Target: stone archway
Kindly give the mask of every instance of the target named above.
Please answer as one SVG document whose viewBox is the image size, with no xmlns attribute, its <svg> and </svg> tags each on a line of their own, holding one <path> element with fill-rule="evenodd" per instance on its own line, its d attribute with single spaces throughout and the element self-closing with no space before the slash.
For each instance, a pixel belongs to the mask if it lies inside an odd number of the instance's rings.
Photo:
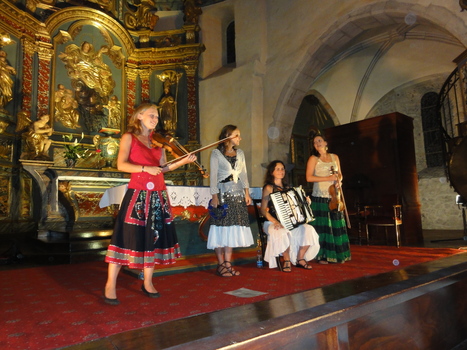
<svg viewBox="0 0 467 350">
<path fill-rule="evenodd" d="M 444 37 L 423 37 L 424 33 L 415 31 L 410 34 L 426 40 L 448 40 L 460 42 L 465 45 L 467 41 L 464 37 L 465 23 L 454 13 L 443 7 L 433 5 L 423 6 L 399 2 L 390 6 L 381 7 L 381 3 L 375 3 L 359 8 L 337 20 L 317 39 L 313 43 L 319 42 L 321 45 L 315 45 L 285 84 L 277 103 L 270 128 L 277 128 L 281 130 L 282 137 L 268 140 L 268 159 L 285 159 L 284 150 L 288 150 L 288 144 L 296 116 L 302 100 L 309 93 L 309 89 L 313 83 L 322 73 L 347 56 L 352 54 L 368 45 L 379 44 L 383 46 L 395 37 L 399 31 L 380 33 L 362 42 L 350 46 L 343 50 L 343 48 L 365 31 L 389 26 L 393 29 L 399 25 L 402 26 L 407 25 L 407 15 L 413 13 L 417 14 L 417 23 L 440 28 L 446 33 Z M 446 23 L 451 24 L 446 28 Z M 405 31 L 400 35 L 406 35 Z"/>
</svg>

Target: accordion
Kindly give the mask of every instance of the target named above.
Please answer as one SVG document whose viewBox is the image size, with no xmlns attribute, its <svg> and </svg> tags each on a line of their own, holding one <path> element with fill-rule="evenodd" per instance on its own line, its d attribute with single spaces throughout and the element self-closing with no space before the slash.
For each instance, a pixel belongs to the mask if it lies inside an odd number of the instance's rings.
<svg viewBox="0 0 467 350">
<path fill-rule="evenodd" d="M 279 191 L 271 193 L 270 197 L 276 211 L 277 217 L 283 226 L 289 231 L 297 227 L 302 224 L 310 222 L 314 220 L 312 211 L 306 199 L 306 195 L 301 186 L 282 191 Z"/>
</svg>

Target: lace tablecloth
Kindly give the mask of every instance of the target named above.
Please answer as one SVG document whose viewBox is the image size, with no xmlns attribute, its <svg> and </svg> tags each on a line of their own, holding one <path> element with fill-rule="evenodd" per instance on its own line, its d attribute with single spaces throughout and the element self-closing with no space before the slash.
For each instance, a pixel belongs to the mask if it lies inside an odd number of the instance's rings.
<svg viewBox="0 0 467 350">
<path fill-rule="evenodd" d="M 202 206 L 207 208 L 209 201 L 212 197 L 210 193 L 210 187 L 176 186 L 167 186 L 167 189 L 170 200 L 172 206 L 181 206 L 185 208 L 189 206 Z M 99 205 L 101 208 L 106 207 L 112 204 L 120 204 L 127 189 L 127 185 L 122 185 L 107 189 L 104 193 L 100 201 Z M 250 188 L 250 194 L 254 199 L 261 198 L 261 188 Z"/>
</svg>

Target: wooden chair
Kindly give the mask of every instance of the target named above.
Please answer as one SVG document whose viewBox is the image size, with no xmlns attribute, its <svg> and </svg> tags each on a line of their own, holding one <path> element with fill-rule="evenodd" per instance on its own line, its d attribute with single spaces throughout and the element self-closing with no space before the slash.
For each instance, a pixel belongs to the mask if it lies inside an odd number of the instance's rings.
<svg viewBox="0 0 467 350">
<path fill-rule="evenodd" d="M 263 224 L 266 220 L 264 216 L 262 215 L 260 211 L 261 203 L 261 199 L 253 199 L 253 203 L 257 220 L 259 236 L 261 245 L 261 250 L 263 262 L 263 267 L 265 262 L 264 259 L 268 236 L 266 232 L 264 232 L 263 228 Z M 276 259 L 277 265 L 280 271 L 282 271 L 282 263 L 281 265 L 280 257 L 276 257 Z"/>
<path fill-rule="evenodd" d="M 356 230 L 357 236 L 358 244 L 361 245 L 365 234 L 364 231 L 365 217 L 364 212 L 364 205 L 359 203 L 357 203 L 354 211 L 349 211 L 349 215 L 352 225 L 352 230 L 349 230 L 349 239 L 352 231 L 354 234 Z"/>
<path fill-rule="evenodd" d="M 385 231 L 386 241 L 388 244 L 388 228 L 392 228 L 393 226 L 396 238 L 396 243 L 397 247 L 400 247 L 400 225 L 402 225 L 402 206 L 399 204 L 387 205 L 389 206 L 382 205 L 378 205 L 364 206 L 364 210 L 363 213 L 364 217 L 364 221 L 367 244 L 369 244 L 369 227 L 384 227 Z"/>
</svg>

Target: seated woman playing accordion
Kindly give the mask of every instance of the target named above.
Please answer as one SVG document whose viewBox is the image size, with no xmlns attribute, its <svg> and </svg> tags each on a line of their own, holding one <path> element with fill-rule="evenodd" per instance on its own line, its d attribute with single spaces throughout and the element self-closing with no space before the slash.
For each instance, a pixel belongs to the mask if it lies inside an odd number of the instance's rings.
<svg viewBox="0 0 467 350">
<path fill-rule="evenodd" d="M 306 223 L 301 224 L 290 230 L 283 226 L 277 216 L 276 209 L 271 199 L 271 194 L 278 191 L 284 191 L 289 188 L 282 182 L 285 175 L 285 167 L 282 161 L 276 160 L 271 162 L 268 166 L 262 193 L 261 212 L 266 219 L 262 229 L 268 234 L 268 241 L 265 253 L 264 260 L 268 262 L 271 269 L 277 267 L 275 258 L 282 255 L 284 259 L 283 272 L 291 272 L 291 264 L 293 263 L 296 267 L 303 268 L 308 270 L 312 268 L 307 262 L 314 259 L 319 250 L 319 237 L 313 226 Z"/>
</svg>

